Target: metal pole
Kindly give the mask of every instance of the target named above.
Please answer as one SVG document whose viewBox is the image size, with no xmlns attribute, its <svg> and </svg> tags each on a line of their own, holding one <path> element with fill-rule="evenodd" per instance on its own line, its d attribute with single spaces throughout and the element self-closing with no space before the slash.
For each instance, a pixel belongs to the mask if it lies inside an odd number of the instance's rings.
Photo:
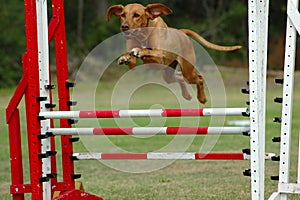
<svg viewBox="0 0 300 200">
<path fill-rule="evenodd" d="M 284 75 L 283 94 L 282 111 L 281 134 L 280 156 L 279 175 L 279 185 L 278 190 L 280 193 L 280 183 L 289 183 L 290 156 L 290 148 L 291 136 L 292 120 L 293 100 L 294 78 L 295 62 L 296 42 L 296 38 L 297 34 L 294 24 L 288 16 L 287 20 L 286 33 L 285 60 L 284 63 Z M 287 5 L 288 9 L 294 5 L 298 8 L 298 0 L 289 0 Z M 279 193 L 279 199 L 284 200 L 288 200 L 288 194 Z"/>
<path fill-rule="evenodd" d="M 187 135 L 193 135 L 197 134 L 212 135 L 224 134 L 228 135 L 248 133 L 250 129 L 247 127 L 135 127 L 131 128 L 127 127 L 118 127 L 114 128 L 53 128 L 48 130 L 48 134 L 53 135 L 154 135 L 158 134 L 167 135 L 177 135 L 175 134 L 182 135 L 180 134 Z"/>
<path fill-rule="evenodd" d="M 47 119 L 78 118 L 118 118 L 139 117 L 170 117 L 191 116 L 189 117 L 196 116 L 200 117 L 205 116 L 243 116 L 241 115 L 248 116 L 248 108 L 205 108 L 203 109 L 161 109 L 139 110 L 98 110 L 92 111 L 94 110 L 88 111 L 89 110 L 83 111 L 60 111 L 42 112 L 38 115 Z"/>
<path fill-rule="evenodd" d="M 49 64 L 49 56 L 48 33 L 48 25 L 47 4 L 47 0 L 36 0 L 37 25 L 38 52 L 38 60 L 40 93 L 40 97 L 46 99 L 40 103 L 40 112 L 49 111 L 45 105 L 50 105 L 51 101 L 50 90 L 45 86 L 50 85 Z M 51 182 L 49 176 L 51 173 L 51 156 L 47 156 L 47 152 L 51 152 L 51 143 L 49 137 L 41 140 L 42 145 L 41 150 L 41 154 L 40 159 L 42 159 L 42 175 L 41 179 L 43 183 L 43 199 L 48 200 L 46 199 L 51 199 L 52 188 L 51 187 Z M 50 128 L 50 120 L 41 120 L 41 135 L 45 135 L 46 131 Z"/>
<path fill-rule="evenodd" d="M 251 193 L 252 199 L 256 199 L 259 200 L 264 199 L 264 170 L 265 162 L 264 158 L 265 150 L 265 124 L 266 90 L 266 80 L 267 58 L 267 46 L 268 24 L 268 20 L 269 0 L 249 0 L 248 5 L 249 43 L 249 72 L 250 106 L 250 123 L 251 131 L 250 129 L 251 165 Z"/>
</svg>

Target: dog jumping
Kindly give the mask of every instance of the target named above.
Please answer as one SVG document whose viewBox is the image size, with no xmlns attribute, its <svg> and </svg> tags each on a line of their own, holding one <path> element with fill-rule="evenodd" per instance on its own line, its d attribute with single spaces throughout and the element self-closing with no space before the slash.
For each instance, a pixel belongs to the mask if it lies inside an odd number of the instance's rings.
<svg viewBox="0 0 300 200">
<path fill-rule="evenodd" d="M 196 70 L 196 58 L 194 48 L 192 43 L 188 36 L 191 37 L 201 44 L 209 48 L 221 51 L 233 51 L 242 48 L 242 46 L 222 46 L 211 43 L 206 40 L 198 34 L 191 30 L 185 29 L 180 30 L 168 27 L 164 20 L 159 16 L 164 15 L 168 15 L 172 13 L 172 10 L 163 4 L 149 4 L 146 6 L 139 4 L 129 4 L 125 6 L 121 5 L 110 6 L 107 11 L 108 22 L 113 14 L 120 19 L 121 23 L 120 28 L 126 41 L 127 52 L 118 59 L 118 64 L 126 64 L 131 70 L 137 65 L 137 58 L 141 59 L 144 64 L 156 63 L 163 67 L 161 68 L 163 79 L 168 83 L 178 82 L 180 86 L 183 97 L 188 100 L 193 99 L 187 88 L 186 81 L 191 84 L 196 84 L 197 88 L 197 98 L 200 103 L 205 104 L 207 100 L 204 90 L 204 82 L 203 78 Z M 175 71 L 178 64 L 182 71 Z"/>
</svg>

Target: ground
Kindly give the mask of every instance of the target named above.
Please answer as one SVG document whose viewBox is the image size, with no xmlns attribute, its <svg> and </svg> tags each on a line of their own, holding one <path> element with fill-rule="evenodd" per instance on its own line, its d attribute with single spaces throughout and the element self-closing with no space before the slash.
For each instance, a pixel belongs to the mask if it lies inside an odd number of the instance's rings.
<svg viewBox="0 0 300 200">
<path fill-rule="evenodd" d="M 127 173 L 113 169 L 98 161 L 76 161 L 75 166 L 75 172 L 83 175 L 79 180 L 83 182 L 86 191 L 100 196 L 106 199 L 195 199 L 250 199 L 250 178 L 242 175 L 243 171 L 249 168 L 249 161 L 176 161 L 160 170 L 144 173 Z M 281 104 L 274 103 L 273 99 L 277 96 L 281 97 L 282 87 L 274 83 L 274 78 L 282 77 L 282 72 L 269 72 L 268 77 L 266 151 L 279 153 L 279 144 L 271 141 L 273 137 L 280 136 L 280 124 L 273 123 L 272 119 L 281 115 Z M 10 199 L 9 191 L 10 179 L 10 172 L 7 127 L 5 123 L 5 108 L 14 90 L 0 90 L 0 117 L 2 134 L 0 134 L 0 145 L 1 151 L 0 158 L 3 162 L 0 166 L 0 191 L 1 199 Z M 235 69 L 219 67 L 225 84 L 228 107 L 246 107 L 247 95 L 240 94 L 240 89 L 246 86 L 246 82 L 248 75 L 247 69 Z M 130 100 L 130 107 L 145 108 L 151 107 L 154 101 L 166 107 L 178 107 L 178 102 L 166 97 L 174 95 L 168 91 L 157 86 L 147 85 L 139 89 Z M 113 136 L 108 139 L 115 145 L 128 151 L 147 151 L 156 150 L 163 147 L 171 141 L 172 137 L 157 136 L 148 138 L 131 138 L 127 136 Z M 239 136 L 221 136 L 214 147 L 213 151 L 220 151 L 239 152 L 244 148 L 249 147 L 249 137 Z M 291 181 L 296 181 L 297 148 L 300 112 L 296 112 L 299 108 L 299 104 L 295 104 L 293 123 L 292 158 Z M 269 177 L 273 175 L 278 175 L 278 162 L 266 161 L 265 198 L 277 189 L 277 181 L 271 181 Z M 110 95 L 113 87 L 110 82 L 106 82 L 97 88 L 96 97 L 102 100 L 96 102 L 96 109 L 109 108 L 111 101 L 103 97 Z M 22 136 L 23 140 L 25 182 L 29 180 L 28 170 L 26 134 L 23 130 Z M 187 151 L 198 151 L 204 141 L 204 136 L 196 136 Z M 146 119 L 138 119 L 133 122 L 141 126 L 157 122 Z M 74 152 L 83 152 L 87 149 L 81 142 L 74 145 Z M 295 75 L 295 91 L 300 90 L 299 74 Z M 100 124 L 109 126 L 119 123 L 106 120 L 99 120 Z M 167 119 L 166 124 L 171 125 L 178 123 L 178 119 Z M 228 117 L 226 121 L 241 119 L 239 117 Z M 210 119 L 206 119 L 199 124 L 210 124 Z M 299 101 L 300 95 L 296 93 L 294 97 L 295 101 Z M 85 89 L 78 88 L 84 97 Z M 126 168 L 128 163 L 122 161 L 121 165 Z M 57 176 L 61 177 L 59 164 Z M 291 196 L 291 199 L 300 199 L 298 196 Z M 57 137 L 57 147 L 59 150 L 59 141 Z M 24 110 L 24 104 L 19 107 Z M 20 118 L 24 119 L 24 112 Z M 26 199 L 31 198 L 28 194 Z M 59 159 L 61 154 L 57 153 Z M 21 129 L 25 129 L 24 124 Z M 190 118 L 191 121 L 196 119 Z"/>
</svg>

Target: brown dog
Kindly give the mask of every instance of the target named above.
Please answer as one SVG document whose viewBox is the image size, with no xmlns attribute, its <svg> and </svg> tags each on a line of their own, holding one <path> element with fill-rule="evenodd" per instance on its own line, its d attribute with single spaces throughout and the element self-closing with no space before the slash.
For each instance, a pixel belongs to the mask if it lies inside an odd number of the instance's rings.
<svg viewBox="0 0 300 200">
<path fill-rule="evenodd" d="M 196 58 L 193 45 L 187 36 L 190 36 L 207 47 L 221 51 L 233 51 L 241 48 L 241 46 L 221 46 L 210 43 L 193 31 L 185 29 L 180 30 L 169 28 L 160 16 L 163 15 L 167 15 L 172 13 L 171 9 L 162 4 L 150 4 L 145 7 L 139 4 L 129 4 L 125 6 L 119 5 L 111 6 L 107 12 L 107 19 L 110 20 L 112 14 L 121 19 L 121 24 L 120 28 L 124 35 L 124 37 L 127 41 L 127 47 L 128 53 L 126 53 L 119 58 L 118 63 L 128 65 L 130 69 L 133 69 L 136 65 L 137 58 L 141 58 L 144 64 L 151 63 L 157 63 L 168 67 L 163 67 L 162 72 L 164 80 L 168 83 L 178 82 L 181 88 L 182 95 L 185 99 L 190 100 L 191 96 L 187 89 L 185 81 L 186 80 L 191 84 L 196 84 L 197 88 L 197 97 L 199 101 L 204 104 L 207 100 L 204 91 L 204 82 L 202 76 L 198 74 L 195 68 L 196 62 Z M 176 66 L 180 64 L 181 72 L 176 71 Z"/>
</svg>

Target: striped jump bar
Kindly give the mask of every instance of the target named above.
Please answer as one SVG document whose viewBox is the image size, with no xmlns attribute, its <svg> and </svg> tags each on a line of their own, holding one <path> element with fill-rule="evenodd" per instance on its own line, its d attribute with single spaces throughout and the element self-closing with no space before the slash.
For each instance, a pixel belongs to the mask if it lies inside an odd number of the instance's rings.
<svg viewBox="0 0 300 200">
<path fill-rule="evenodd" d="M 144 127 L 122 128 L 119 127 L 115 128 L 53 128 L 48 130 L 48 133 L 55 135 L 151 135 L 160 134 L 164 135 L 189 134 L 191 135 L 196 134 L 239 134 L 250 131 L 250 127 Z"/>
<path fill-rule="evenodd" d="M 40 112 L 39 117 L 42 117 L 48 119 L 75 118 L 117 118 L 140 117 L 169 117 L 192 116 L 236 116 L 243 115 L 248 116 L 249 114 L 248 108 L 205 108 L 201 109 L 165 109 L 131 110 L 108 110 L 86 111 L 60 111 Z"/>
<path fill-rule="evenodd" d="M 72 157 L 75 160 L 250 160 L 250 155 L 243 153 L 226 153 L 222 152 L 218 153 L 200 153 L 180 152 L 151 152 L 147 153 L 74 153 Z M 274 153 L 265 153 L 265 159 L 269 160 L 277 154 Z"/>
</svg>

